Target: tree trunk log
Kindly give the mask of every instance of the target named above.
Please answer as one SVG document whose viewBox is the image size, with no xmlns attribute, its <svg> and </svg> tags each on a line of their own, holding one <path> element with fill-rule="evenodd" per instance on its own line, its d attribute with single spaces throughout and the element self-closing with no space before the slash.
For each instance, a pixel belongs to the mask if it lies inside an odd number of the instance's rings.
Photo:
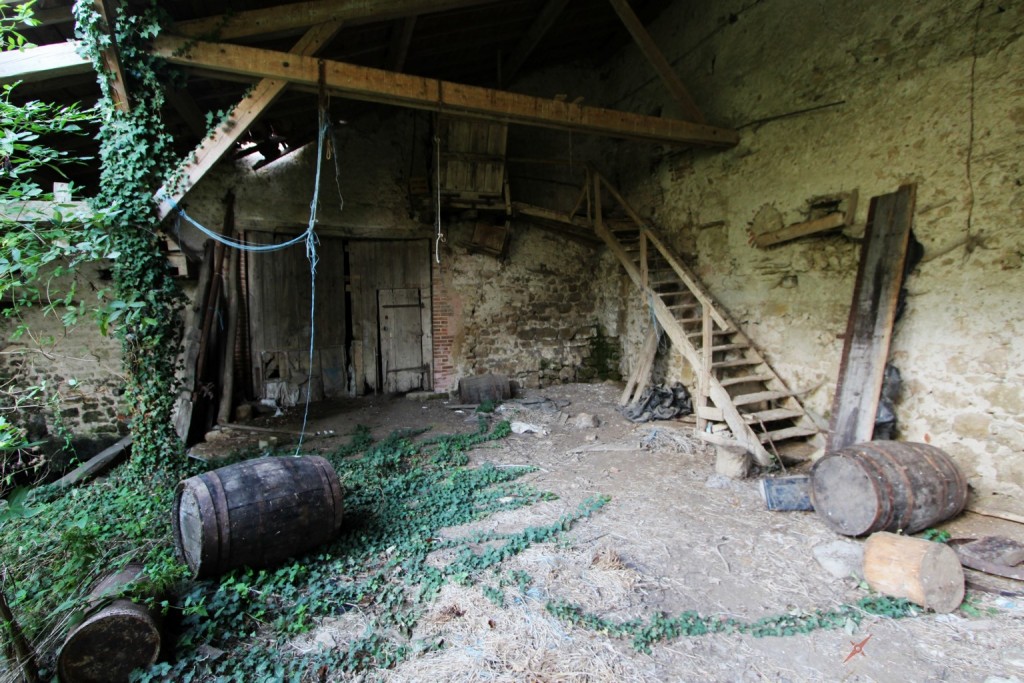
<svg viewBox="0 0 1024 683">
<path fill-rule="evenodd" d="M 942 613 L 952 612 L 962 603 L 964 596 L 964 576 L 960 562 L 953 550 L 944 544 L 883 532 L 878 532 L 869 537 L 865 545 L 864 564 L 864 576 L 871 588 L 883 594 L 907 599 L 923 607 Z"/>
</svg>

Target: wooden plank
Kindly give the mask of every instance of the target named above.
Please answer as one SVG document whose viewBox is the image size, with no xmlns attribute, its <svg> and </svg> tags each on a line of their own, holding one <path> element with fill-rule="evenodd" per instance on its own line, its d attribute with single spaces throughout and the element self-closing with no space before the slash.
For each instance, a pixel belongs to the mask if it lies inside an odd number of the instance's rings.
<svg viewBox="0 0 1024 683">
<path fill-rule="evenodd" d="M 288 84 L 284 80 L 262 79 L 234 109 L 211 136 L 204 140 L 176 176 L 180 178 L 171 189 L 166 186 L 160 188 L 155 195 L 158 199 L 158 220 L 163 220 L 173 209 L 173 203 L 179 203 L 191 189 L 222 157 L 233 149 L 236 143 L 269 105 L 275 101 Z M 341 22 L 332 22 L 311 28 L 292 48 L 292 53 L 300 55 L 312 55 L 328 43 L 341 28 Z"/>
<path fill-rule="evenodd" d="M 297 30 L 326 22 L 343 21 L 353 25 L 363 23 L 392 20 L 411 16 L 459 9 L 492 3 L 498 0 L 348 0 L 341 2 L 334 0 L 313 0 L 254 10 L 236 12 L 229 15 L 217 15 L 175 24 L 175 32 L 191 37 L 206 38 L 213 36 L 222 41 Z"/>
<path fill-rule="evenodd" d="M 689 92 L 632 9 L 628 0 L 609 0 L 611 4 L 643 54 L 653 67 L 675 100 L 680 104 L 684 116 L 699 123 L 704 123 L 705 119 Z"/>
<path fill-rule="evenodd" d="M 51 221 L 55 211 L 60 213 L 65 221 L 70 214 L 89 209 L 86 201 L 52 201 L 29 200 L 27 201 L 5 202 L 0 203 L 0 220 L 7 222 L 38 223 Z"/>
<path fill-rule="evenodd" d="M 333 94 L 360 100 L 476 118 L 668 143 L 716 146 L 733 146 L 739 140 L 736 131 L 705 125 L 611 110 L 398 73 L 329 60 L 321 60 L 250 47 L 205 42 L 167 35 L 154 39 L 153 54 L 175 64 L 198 67 L 235 75 L 282 80 L 310 88 L 317 87 L 322 63 L 327 89 Z"/>
<path fill-rule="evenodd" d="M 635 390 L 639 385 L 645 367 L 650 367 L 656 354 L 658 345 L 658 326 L 653 324 L 649 330 L 634 362 L 633 370 L 619 401 L 622 406 L 628 405 Z"/>
<path fill-rule="evenodd" d="M 871 201 L 842 356 L 827 447 L 830 452 L 872 438 L 879 397 L 892 334 L 898 296 L 901 285 L 915 202 L 916 185 L 903 185 L 897 192 L 875 197 Z"/>
<path fill-rule="evenodd" d="M 93 69 L 91 62 L 77 54 L 78 41 L 67 41 L 62 43 L 58 43 L 19 50 L 11 50 L 0 52 L 0 84 L 4 85 L 16 82 L 31 82 L 47 80 L 65 76 L 91 73 Z"/>
<path fill-rule="evenodd" d="M 560 16 L 569 0 L 548 0 L 518 43 L 509 54 L 503 65 L 501 81 L 503 85 L 511 82 L 519 72 L 529 57 Z"/>
<path fill-rule="evenodd" d="M 98 474 L 115 463 L 126 454 L 132 442 L 131 435 L 124 437 L 117 442 L 86 461 L 74 470 L 55 481 L 53 485 L 59 488 L 64 488 L 86 480 Z"/>
<path fill-rule="evenodd" d="M 130 100 L 128 95 L 115 34 L 113 30 L 113 23 L 109 20 L 115 13 L 108 0 L 93 0 L 93 5 L 101 20 L 100 29 L 106 33 L 110 43 L 100 51 L 109 83 L 110 95 L 116 109 L 126 113 L 130 110 Z"/>
<path fill-rule="evenodd" d="M 836 212 L 820 218 L 793 224 L 776 231 L 755 235 L 751 232 L 748 243 L 755 247 L 762 248 L 802 237 L 843 227 L 846 223 L 846 213 Z"/>
</svg>

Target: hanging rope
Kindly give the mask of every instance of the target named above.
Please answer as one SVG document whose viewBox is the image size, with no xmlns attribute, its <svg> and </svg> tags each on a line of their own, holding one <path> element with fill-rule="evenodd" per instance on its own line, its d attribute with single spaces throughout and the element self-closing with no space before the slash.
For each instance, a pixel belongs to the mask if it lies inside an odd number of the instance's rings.
<svg viewBox="0 0 1024 683">
<path fill-rule="evenodd" d="M 435 241 L 435 259 L 437 264 L 440 264 L 440 244 L 445 240 L 442 233 L 441 212 L 441 202 L 440 191 L 441 175 L 440 152 L 440 137 L 435 133 L 434 139 L 436 151 L 436 163 L 435 184 L 436 194 L 435 217 L 436 240 Z"/>
</svg>

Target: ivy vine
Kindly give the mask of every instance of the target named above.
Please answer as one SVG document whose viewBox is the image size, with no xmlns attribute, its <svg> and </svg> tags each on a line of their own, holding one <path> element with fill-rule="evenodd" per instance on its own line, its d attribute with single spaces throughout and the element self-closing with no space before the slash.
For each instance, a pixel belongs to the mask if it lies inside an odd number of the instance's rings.
<svg viewBox="0 0 1024 683">
<path fill-rule="evenodd" d="M 132 413 L 133 459 L 143 475 L 161 471 L 167 458 L 181 453 L 181 442 L 175 434 L 171 418 L 176 392 L 175 364 L 181 336 L 179 314 L 184 299 L 161 250 L 153 193 L 179 164 L 160 112 L 164 102 L 164 66 L 149 54 L 145 44 L 159 33 L 165 15 L 152 0 L 143 10 L 118 7 L 107 28 L 92 3 L 75 3 L 76 33 L 82 42 L 84 55 L 91 60 L 98 74 L 102 94 L 99 105 L 103 118 L 100 134 L 101 189 L 94 201 L 98 207 L 118 207 L 109 233 L 115 258 L 113 273 L 115 300 L 104 323 L 111 325 L 120 339 L 127 379 L 126 402 Z M 101 52 L 116 43 L 131 100 L 128 112 L 117 108 Z"/>
</svg>

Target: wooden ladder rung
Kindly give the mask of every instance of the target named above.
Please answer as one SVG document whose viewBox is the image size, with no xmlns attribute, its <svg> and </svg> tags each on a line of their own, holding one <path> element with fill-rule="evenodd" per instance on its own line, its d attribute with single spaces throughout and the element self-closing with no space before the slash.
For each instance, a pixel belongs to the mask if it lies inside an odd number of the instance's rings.
<svg viewBox="0 0 1024 683">
<path fill-rule="evenodd" d="M 738 384 L 761 382 L 767 382 L 775 379 L 773 375 L 759 374 L 755 374 L 737 377 L 718 379 L 721 386 L 726 387 Z"/>
<path fill-rule="evenodd" d="M 735 406 L 739 406 L 785 398 L 792 397 L 792 392 L 776 391 L 765 391 L 746 394 L 733 397 L 732 401 Z"/>
<path fill-rule="evenodd" d="M 781 408 L 779 409 L 772 409 L 753 413 L 743 414 L 742 416 L 747 423 L 753 424 L 766 423 L 786 419 L 798 418 L 803 416 L 803 412 L 799 410 Z"/>
<path fill-rule="evenodd" d="M 775 442 L 788 439 L 812 436 L 818 434 L 818 430 L 813 428 L 801 427 L 790 427 L 774 432 L 764 432 L 757 435 L 761 443 L 765 443 L 769 441 Z"/>
</svg>

